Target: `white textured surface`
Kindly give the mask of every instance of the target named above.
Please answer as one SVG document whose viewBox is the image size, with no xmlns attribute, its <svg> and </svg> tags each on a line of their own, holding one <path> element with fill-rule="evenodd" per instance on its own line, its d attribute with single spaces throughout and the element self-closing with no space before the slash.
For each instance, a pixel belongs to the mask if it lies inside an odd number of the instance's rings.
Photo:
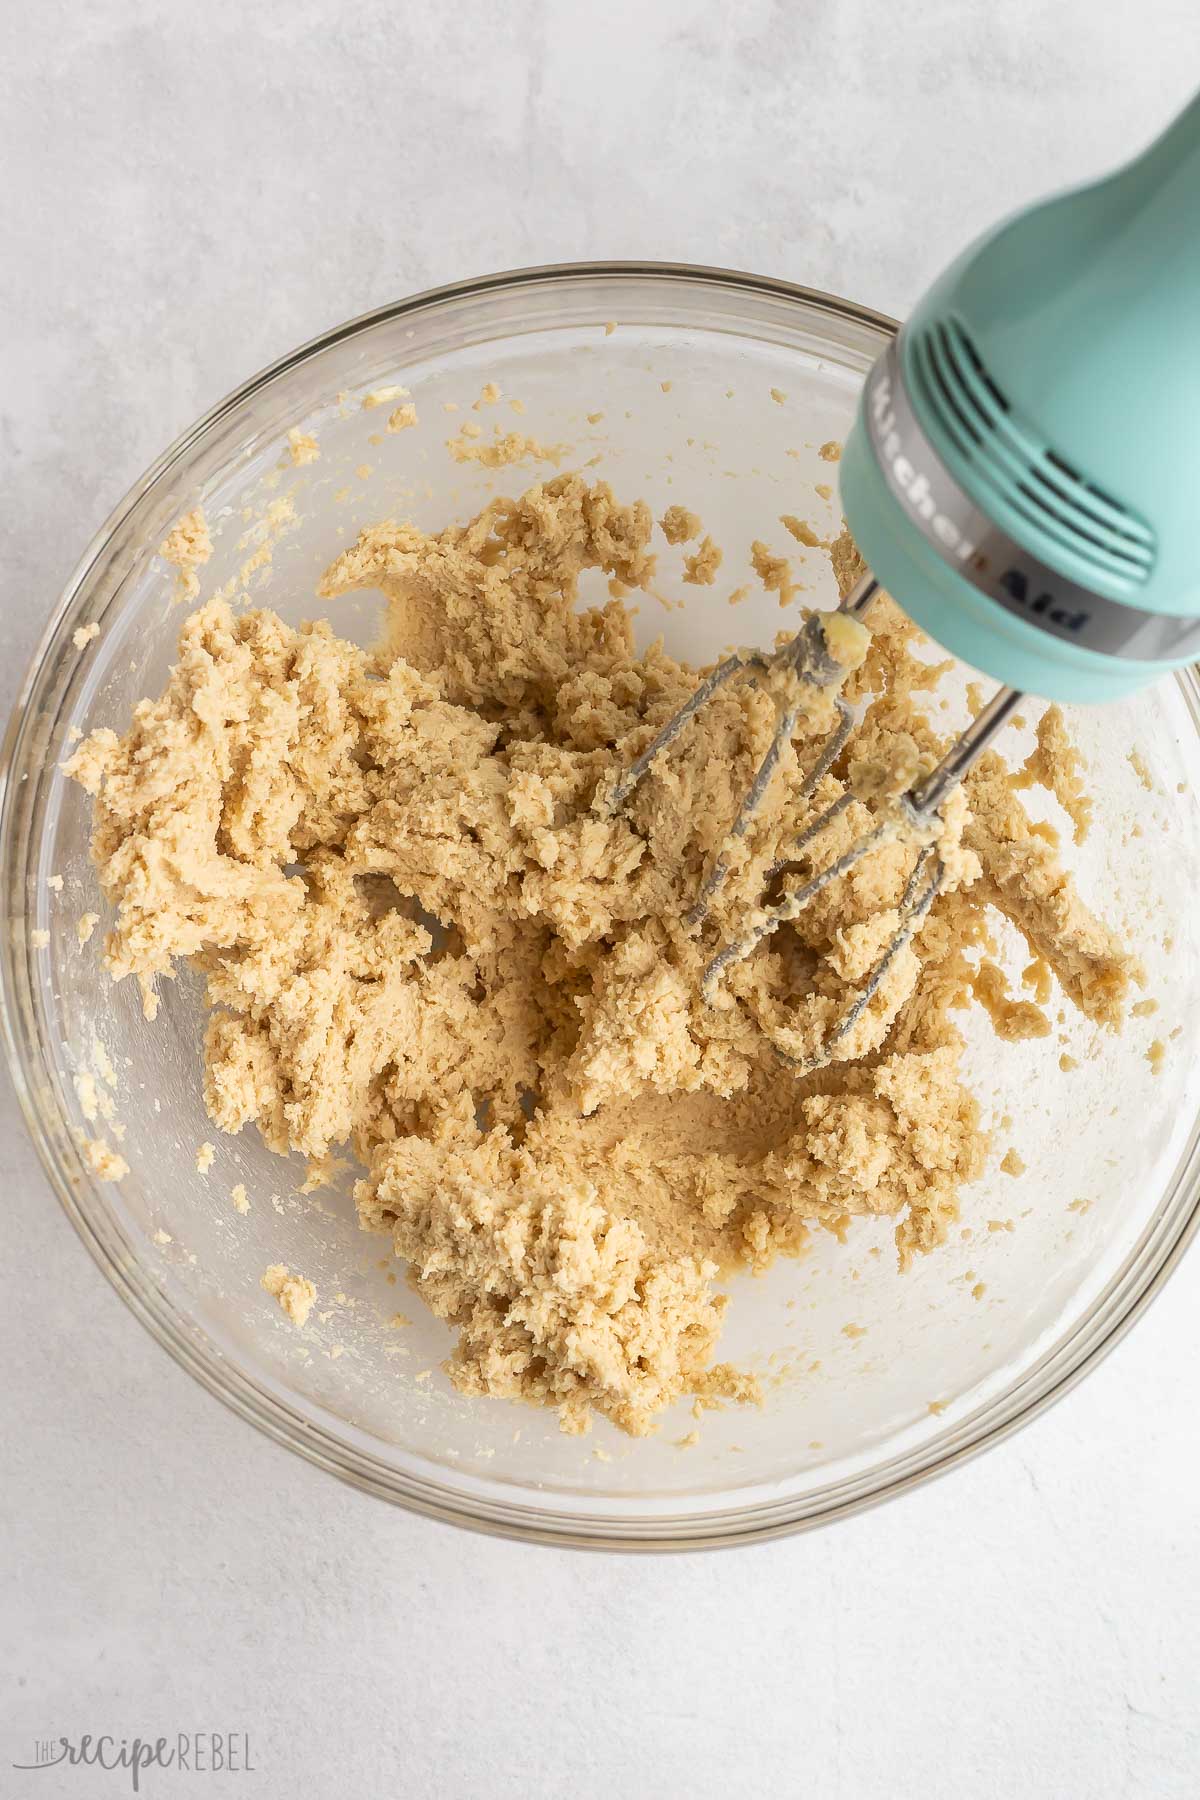
<svg viewBox="0 0 1200 1800">
<path fill-rule="evenodd" d="M 718 1557 L 589 1558 L 477 1539 L 404 1516 L 324 1478 L 227 1415 L 158 1350 L 100 1277 L 51 1198 L 5 1087 L 0 1133 L 6 1284 L 0 1312 L 3 1638 L 0 1792 L 91 1799 L 128 1791 L 127 1776 L 10 1771 L 44 1734 L 248 1730 L 254 1775 L 143 1780 L 153 1794 L 541 1796 L 971 1796 L 1193 1796 L 1200 1786 L 1196 1379 L 1197 1254 L 1120 1351 L 1040 1424 L 949 1479 L 830 1532 Z M 339 319 L 424 285 L 505 265 L 608 255 L 723 262 L 790 277 L 902 313 L 949 254 L 999 211 L 1123 156 L 1183 101 L 1200 62 L 1195 0 L 1017 0 L 893 7 L 880 0 L 613 0 L 603 8 L 543 0 L 396 1 L 44 2 L 7 22 L 0 370 L 5 518 L 0 687 L 6 705 L 61 581 L 111 505 L 169 438 L 254 367 Z"/>
</svg>

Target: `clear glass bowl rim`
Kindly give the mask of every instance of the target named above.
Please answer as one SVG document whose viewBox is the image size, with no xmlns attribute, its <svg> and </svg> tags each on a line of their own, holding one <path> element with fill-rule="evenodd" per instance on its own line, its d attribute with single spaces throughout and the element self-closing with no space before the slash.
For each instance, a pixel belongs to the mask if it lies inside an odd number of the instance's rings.
<svg viewBox="0 0 1200 1800">
<path fill-rule="evenodd" d="M 0 1023 L 14 1087 L 45 1173 L 64 1210 L 99 1267 L 147 1330 L 204 1388 L 275 1441 L 355 1487 L 425 1516 L 495 1535 L 564 1547 L 656 1551 L 724 1547 L 766 1540 L 851 1515 L 942 1473 L 1004 1439 L 1061 1397 L 1116 1344 L 1166 1282 L 1200 1225 L 1200 1120 L 1195 1122 L 1171 1184 L 1139 1239 L 1082 1319 L 1010 1387 L 926 1445 L 807 1495 L 789 1495 L 702 1515 L 568 1512 L 454 1489 L 424 1475 L 412 1475 L 342 1441 L 220 1356 L 198 1328 L 173 1308 L 110 1217 L 81 1199 L 77 1177 L 63 1156 L 62 1121 L 51 1103 L 52 1086 L 41 1078 L 34 998 L 36 966 L 24 927 L 33 841 L 22 793 L 25 756 L 37 727 L 39 700 L 53 680 L 52 653 L 85 612 L 91 576 L 140 504 L 229 413 L 295 367 L 383 323 L 410 317 L 449 301 L 511 292 L 537 284 L 624 280 L 721 289 L 796 302 L 810 311 L 894 334 L 899 322 L 874 310 L 795 283 L 719 267 L 651 261 L 595 261 L 521 268 L 431 288 L 352 319 L 306 342 L 244 382 L 180 435 L 123 497 L 85 550 L 50 617 L 14 704 L 0 760 Z M 1200 732 L 1200 676 L 1190 667 L 1175 676 Z"/>
</svg>

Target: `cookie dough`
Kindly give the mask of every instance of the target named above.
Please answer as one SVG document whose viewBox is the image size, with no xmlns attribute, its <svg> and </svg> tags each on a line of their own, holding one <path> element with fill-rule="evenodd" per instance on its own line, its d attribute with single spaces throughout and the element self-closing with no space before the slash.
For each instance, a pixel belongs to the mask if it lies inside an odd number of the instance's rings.
<svg viewBox="0 0 1200 1800">
<path fill-rule="evenodd" d="M 213 551 L 206 518 L 202 509 L 196 508 L 179 520 L 159 547 L 159 554 L 176 569 L 177 598 L 194 599 L 199 595 L 200 585 L 197 570 L 209 560 Z"/>
<path fill-rule="evenodd" d="M 272 1264 L 264 1271 L 259 1285 L 276 1299 L 281 1309 L 297 1329 L 304 1329 L 317 1297 L 315 1285 L 306 1277 L 292 1274 L 285 1264 Z"/>
<path fill-rule="evenodd" d="M 181 958 L 206 974 L 205 1106 L 223 1132 L 255 1127 L 272 1150 L 322 1160 L 348 1144 L 363 1168 L 355 1193 L 362 1226 L 389 1235 L 417 1293 L 458 1332 L 449 1374 L 460 1390 L 557 1406 L 565 1429 L 585 1430 L 594 1411 L 641 1435 L 677 1396 L 755 1398 L 754 1380 L 716 1361 L 727 1273 L 802 1252 L 811 1231 L 870 1213 L 893 1218 L 901 1262 L 942 1242 L 986 1153 L 977 1107 L 963 1076 L 955 1012 L 974 999 L 975 959 L 990 948 L 989 907 L 1004 911 L 1090 1019 L 1115 1025 L 1136 967 L 1031 826 L 1000 757 L 989 756 L 947 806 L 942 844 L 948 884 L 831 1067 L 798 1082 L 764 1034 L 802 1054 L 817 1043 L 890 936 L 914 852 L 898 841 L 881 847 L 728 976 L 713 1007 L 700 999 L 700 971 L 719 943 L 738 933 L 815 808 L 853 792 L 823 854 L 865 830 L 943 743 L 918 702 L 938 673 L 911 652 L 917 632 L 887 599 L 877 605 L 868 654 L 845 688 L 866 710 L 849 752 L 806 799 L 801 790 L 829 715 L 824 702 L 800 726 L 699 937 L 684 918 L 771 737 L 777 702 L 749 683 L 722 691 L 617 813 L 606 800 L 615 779 L 695 687 L 698 675 L 656 645 L 639 654 L 624 605 L 580 606 L 580 577 L 599 570 L 623 593 L 652 581 L 654 523 L 644 503 L 621 504 L 606 484 L 563 473 L 434 536 L 391 521 L 366 530 L 326 573 L 319 593 L 330 618 L 293 630 L 273 614 L 211 601 L 187 618 L 165 692 L 138 705 L 124 732 L 94 731 L 67 766 L 94 797 L 93 856 L 115 915 L 103 952 L 114 979 L 136 978 L 149 1016 Z M 336 635 L 338 596 L 378 589 L 389 599 L 386 640 L 368 652 Z M 844 533 L 830 552 L 843 593 L 862 569 Z M 756 543 L 758 576 L 784 598 L 788 566 Z"/>
</svg>

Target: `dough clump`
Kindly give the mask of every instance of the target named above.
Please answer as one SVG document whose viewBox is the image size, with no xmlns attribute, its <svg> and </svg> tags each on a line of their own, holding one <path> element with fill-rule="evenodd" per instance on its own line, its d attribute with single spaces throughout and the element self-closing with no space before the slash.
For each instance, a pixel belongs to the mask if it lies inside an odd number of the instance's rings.
<svg viewBox="0 0 1200 1800">
<path fill-rule="evenodd" d="M 826 705 L 801 722 L 700 934 L 684 918 L 772 736 L 776 698 L 746 683 L 722 690 L 618 812 L 606 803 L 612 784 L 695 687 L 699 675 L 655 645 L 639 654 L 624 605 L 581 606 L 580 577 L 608 576 L 618 592 L 647 587 L 655 571 L 649 508 L 565 473 L 435 535 L 392 521 L 369 528 L 327 571 L 319 591 L 333 619 L 340 594 L 378 588 L 388 597 L 387 637 L 372 651 L 343 640 L 328 620 L 291 628 L 273 613 L 211 601 L 186 618 L 165 692 L 139 703 L 123 734 L 100 728 L 78 747 L 67 768 L 94 797 L 93 859 L 116 916 L 104 944 L 109 971 L 139 981 L 148 1017 L 181 958 L 207 977 L 204 1102 L 221 1131 L 256 1127 L 271 1150 L 324 1165 L 334 1147 L 348 1145 L 364 1170 L 355 1194 L 363 1228 L 388 1234 L 418 1294 L 459 1334 L 448 1372 L 458 1389 L 558 1407 L 565 1430 L 584 1431 L 595 1412 L 640 1435 L 676 1397 L 755 1399 L 755 1379 L 714 1361 L 725 1304 L 720 1277 L 802 1252 L 811 1231 L 872 1213 L 893 1219 L 901 1263 L 943 1241 L 986 1154 L 977 1105 L 963 1081 L 955 1011 L 973 1001 L 974 956 L 989 950 L 988 907 L 1003 911 L 1090 1019 L 1117 1024 L 1135 967 L 1029 822 L 1000 757 L 988 757 L 944 812 L 945 889 L 828 1068 L 800 1082 L 770 1041 L 802 1057 L 818 1045 L 890 938 L 915 851 L 889 841 L 727 976 L 716 1006 L 701 1000 L 700 973 L 717 945 L 744 931 L 770 877 L 817 808 L 852 795 L 822 853 L 831 858 L 895 802 L 882 769 L 927 769 L 944 745 L 918 705 L 937 673 L 911 651 L 917 633 L 891 601 L 880 600 L 865 661 L 847 672 L 846 694 L 866 707 L 850 749 L 806 797 L 801 789 L 829 720 Z M 279 1265 L 263 1279 L 296 1321 L 306 1299 Z M 845 534 L 830 549 L 843 594 L 862 570 Z M 791 591 L 783 559 L 758 573 Z"/>
<path fill-rule="evenodd" d="M 315 1285 L 306 1277 L 292 1274 L 284 1264 L 272 1264 L 264 1271 L 260 1284 L 264 1290 L 276 1299 L 281 1309 L 297 1329 L 304 1329 L 317 1297 Z"/>
</svg>

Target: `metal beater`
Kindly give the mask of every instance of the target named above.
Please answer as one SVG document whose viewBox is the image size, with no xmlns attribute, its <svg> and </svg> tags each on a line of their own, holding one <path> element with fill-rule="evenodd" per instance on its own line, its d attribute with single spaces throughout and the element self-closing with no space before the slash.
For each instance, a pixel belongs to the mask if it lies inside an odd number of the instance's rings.
<svg viewBox="0 0 1200 1800">
<path fill-rule="evenodd" d="M 776 1046 L 778 1054 L 804 1074 L 826 1065 L 865 1012 L 900 952 L 919 928 L 941 889 L 945 870 L 936 843 L 939 808 L 1014 711 L 1022 695 L 1004 687 L 978 715 L 928 776 L 892 803 L 885 821 L 772 907 L 756 912 L 753 924 L 740 936 L 724 944 L 705 966 L 700 989 L 711 1004 L 722 976 L 732 963 L 744 959 L 781 926 L 794 921 L 816 896 L 870 853 L 899 838 L 917 847 L 917 856 L 899 904 L 897 928 L 867 978 L 813 1057 L 801 1061 Z M 608 809 L 618 811 L 689 723 L 718 692 L 741 676 L 759 677 L 771 672 L 793 674 L 795 699 L 780 710 L 771 742 L 741 803 L 724 846 L 712 862 L 686 920 L 694 929 L 702 924 L 729 871 L 731 846 L 746 835 L 805 707 L 805 688 L 814 696 L 845 677 L 848 668 L 829 647 L 830 621 L 839 615 L 861 622 L 881 588 L 874 575 L 866 574 L 833 614 L 812 613 L 799 634 L 773 653 L 739 649 L 720 663 L 665 725 L 608 794 Z M 812 794 L 846 747 L 855 721 L 852 708 L 839 694 L 834 702 L 837 721 L 798 791 L 800 800 Z M 811 855 L 822 834 L 856 798 L 848 790 L 819 813 L 792 846 L 790 855 L 773 866 L 768 875 L 784 875 Z"/>
</svg>

